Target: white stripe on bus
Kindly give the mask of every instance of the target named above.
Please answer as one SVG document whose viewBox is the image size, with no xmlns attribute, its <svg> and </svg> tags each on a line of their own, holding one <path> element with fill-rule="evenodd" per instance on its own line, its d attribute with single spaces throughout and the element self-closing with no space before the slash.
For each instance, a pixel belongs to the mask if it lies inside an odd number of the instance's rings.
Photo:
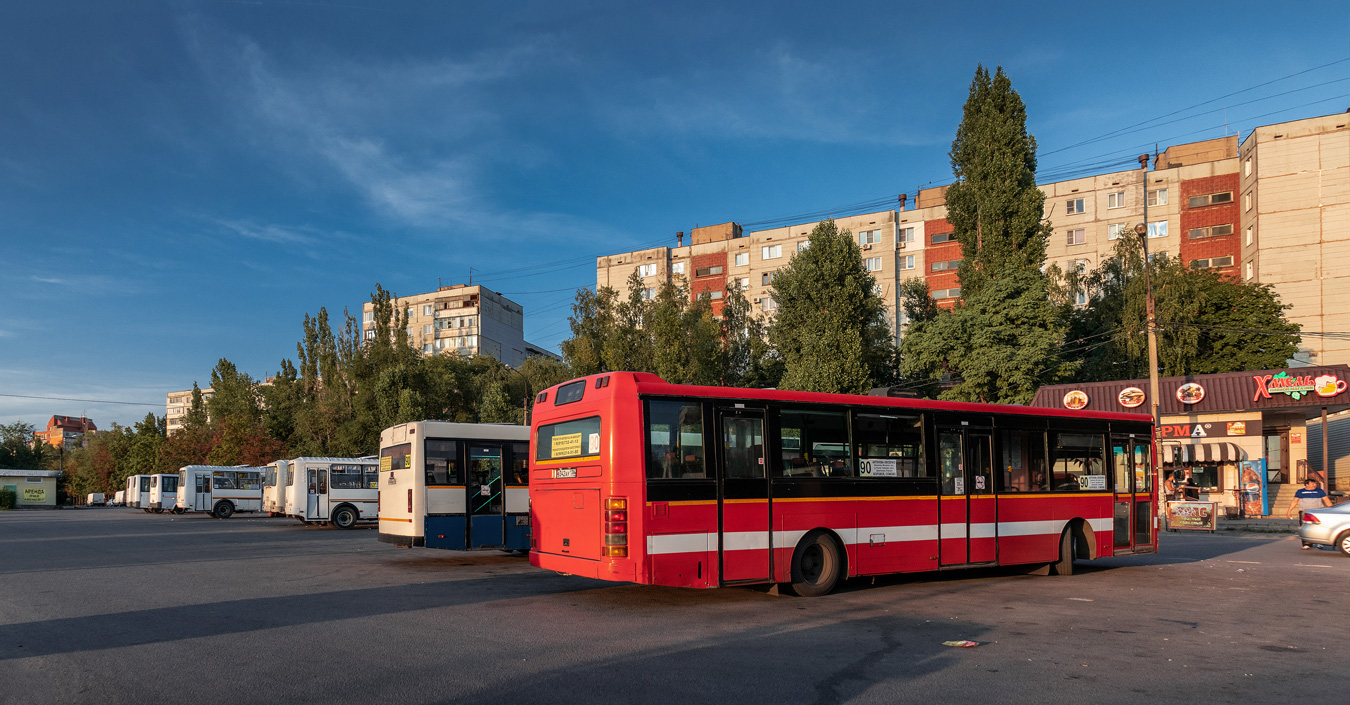
<svg viewBox="0 0 1350 705">
<path fill-rule="evenodd" d="M 913 542 L 938 540 L 938 527 L 931 525 L 870 527 L 839 529 L 833 530 L 846 545 L 869 544 L 879 535 L 881 542 Z M 1062 531 L 1065 523 L 1055 520 L 998 522 L 995 536 L 995 523 L 989 522 L 969 525 L 969 538 L 984 538 L 1042 536 L 1058 536 Z M 717 532 L 651 535 L 647 537 L 647 553 L 651 555 L 713 551 L 717 551 Z M 728 532 L 724 534 L 725 550 L 763 550 L 768 548 L 768 532 Z M 794 546 L 807 534 L 807 530 L 773 531 L 774 545 L 780 548 Z M 942 539 L 966 538 L 967 524 L 948 523 L 942 525 Z M 1093 530 L 1099 532 L 1113 530 L 1112 518 L 1087 519 Z"/>
</svg>

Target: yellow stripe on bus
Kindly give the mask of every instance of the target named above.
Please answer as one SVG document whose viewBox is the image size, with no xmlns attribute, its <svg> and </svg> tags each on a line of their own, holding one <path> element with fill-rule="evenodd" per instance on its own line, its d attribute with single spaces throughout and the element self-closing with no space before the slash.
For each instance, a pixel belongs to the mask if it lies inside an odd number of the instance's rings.
<svg viewBox="0 0 1350 705">
<path fill-rule="evenodd" d="M 532 463 L 531 467 L 536 468 L 542 466 L 567 465 L 575 464 L 581 461 L 585 461 L 589 459 L 592 462 L 599 458 L 598 454 L 584 456 L 576 456 L 567 458 L 548 460 L 537 460 Z"/>
<path fill-rule="evenodd" d="M 380 517 L 379 521 L 404 522 L 411 523 L 413 520 L 409 518 L 408 519 L 400 518 L 394 518 Z"/>
</svg>

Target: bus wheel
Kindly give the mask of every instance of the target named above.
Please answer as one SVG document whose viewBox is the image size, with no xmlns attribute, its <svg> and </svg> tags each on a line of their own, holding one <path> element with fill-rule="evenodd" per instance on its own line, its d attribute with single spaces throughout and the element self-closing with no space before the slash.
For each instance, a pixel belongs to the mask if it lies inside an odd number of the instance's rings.
<svg viewBox="0 0 1350 705">
<path fill-rule="evenodd" d="M 165 510 L 162 508 L 154 508 L 154 513 L 158 514 L 162 514 Z"/>
<path fill-rule="evenodd" d="M 1069 576 L 1073 574 L 1073 566 L 1075 542 L 1072 526 L 1065 528 L 1060 540 L 1059 560 L 1050 565 L 1052 575 Z"/>
<path fill-rule="evenodd" d="M 231 503 L 223 500 L 215 505 L 212 514 L 215 518 L 222 519 L 227 519 L 233 514 L 234 509 Z"/>
<path fill-rule="evenodd" d="M 823 531 L 807 535 L 794 551 L 791 567 L 792 590 L 800 596 L 807 597 L 823 596 L 831 591 L 840 577 L 842 562 L 838 544 Z"/>
<path fill-rule="evenodd" d="M 331 518 L 331 525 L 340 529 L 350 529 L 357 523 L 357 515 L 354 509 L 348 506 L 340 506 L 333 514 Z"/>
</svg>

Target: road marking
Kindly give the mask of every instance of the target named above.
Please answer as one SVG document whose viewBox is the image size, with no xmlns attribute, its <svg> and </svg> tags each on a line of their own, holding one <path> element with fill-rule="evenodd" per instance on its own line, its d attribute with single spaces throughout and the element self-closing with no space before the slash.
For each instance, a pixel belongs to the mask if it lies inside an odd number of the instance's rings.
<svg viewBox="0 0 1350 705">
<path fill-rule="evenodd" d="M 1295 566 L 1300 567 L 1312 567 L 1325 568 L 1329 568 L 1334 567 L 1330 565 L 1310 564 L 1295 564 Z"/>
<path fill-rule="evenodd" d="M 1225 562 L 1233 563 L 1246 564 L 1260 564 L 1260 562 L 1250 561 L 1238 561 L 1230 560 Z"/>
</svg>

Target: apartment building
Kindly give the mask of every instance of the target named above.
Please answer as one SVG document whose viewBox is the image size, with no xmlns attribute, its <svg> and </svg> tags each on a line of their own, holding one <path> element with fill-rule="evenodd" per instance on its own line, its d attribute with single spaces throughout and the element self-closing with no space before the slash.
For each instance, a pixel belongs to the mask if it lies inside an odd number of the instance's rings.
<svg viewBox="0 0 1350 705">
<path fill-rule="evenodd" d="M 166 433 L 171 435 L 183 428 L 185 418 L 191 408 L 192 400 L 192 389 L 182 391 L 174 391 L 166 394 Z M 213 396 L 213 390 L 209 387 L 201 390 L 203 404 Z"/>
<path fill-rule="evenodd" d="M 1047 261 L 1065 270 L 1090 271 L 1112 254 L 1117 238 L 1133 234 L 1135 225 L 1146 221 L 1151 254 L 1165 253 L 1190 265 L 1273 285 L 1290 308 L 1289 318 L 1311 332 L 1350 330 L 1350 308 L 1335 305 L 1350 299 L 1350 273 L 1337 266 L 1350 251 L 1350 114 L 1338 114 L 1258 128 L 1240 143 L 1232 136 L 1172 146 L 1135 169 L 1043 184 L 1046 217 L 1055 228 L 1047 244 Z M 679 234 L 675 246 L 597 257 L 597 284 L 626 292 L 628 279 L 636 269 L 642 280 L 644 296 L 654 296 L 663 280 L 684 276 L 694 297 L 706 291 L 713 297 L 714 312 L 720 312 L 720 296 L 728 284 L 740 287 L 760 311 L 769 315 L 776 307 L 768 291 L 774 273 L 802 248 L 815 222 L 744 234 L 736 222 L 694 229 L 689 246 Z M 897 340 L 904 325 L 898 286 L 907 278 L 923 276 L 939 306 L 950 307 L 961 297 L 957 270 L 963 254 L 946 217 L 945 187 L 920 190 L 911 208 L 865 214 L 835 220 L 857 238 L 868 269 L 873 272 Z M 1300 359 L 1310 365 L 1350 363 L 1350 341 L 1306 334 Z"/>
<path fill-rule="evenodd" d="M 530 355 L 558 356 L 539 346 L 526 342 L 523 337 L 523 308 L 517 303 L 480 285 L 454 285 L 440 287 L 434 292 L 396 298 L 395 305 L 406 310 L 408 321 L 407 333 L 410 341 L 426 355 L 453 354 L 468 356 L 486 354 L 511 367 L 517 367 Z M 363 329 L 367 340 L 375 336 L 373 305 L 368 302 L 363 305 Z"/>
</svg>

